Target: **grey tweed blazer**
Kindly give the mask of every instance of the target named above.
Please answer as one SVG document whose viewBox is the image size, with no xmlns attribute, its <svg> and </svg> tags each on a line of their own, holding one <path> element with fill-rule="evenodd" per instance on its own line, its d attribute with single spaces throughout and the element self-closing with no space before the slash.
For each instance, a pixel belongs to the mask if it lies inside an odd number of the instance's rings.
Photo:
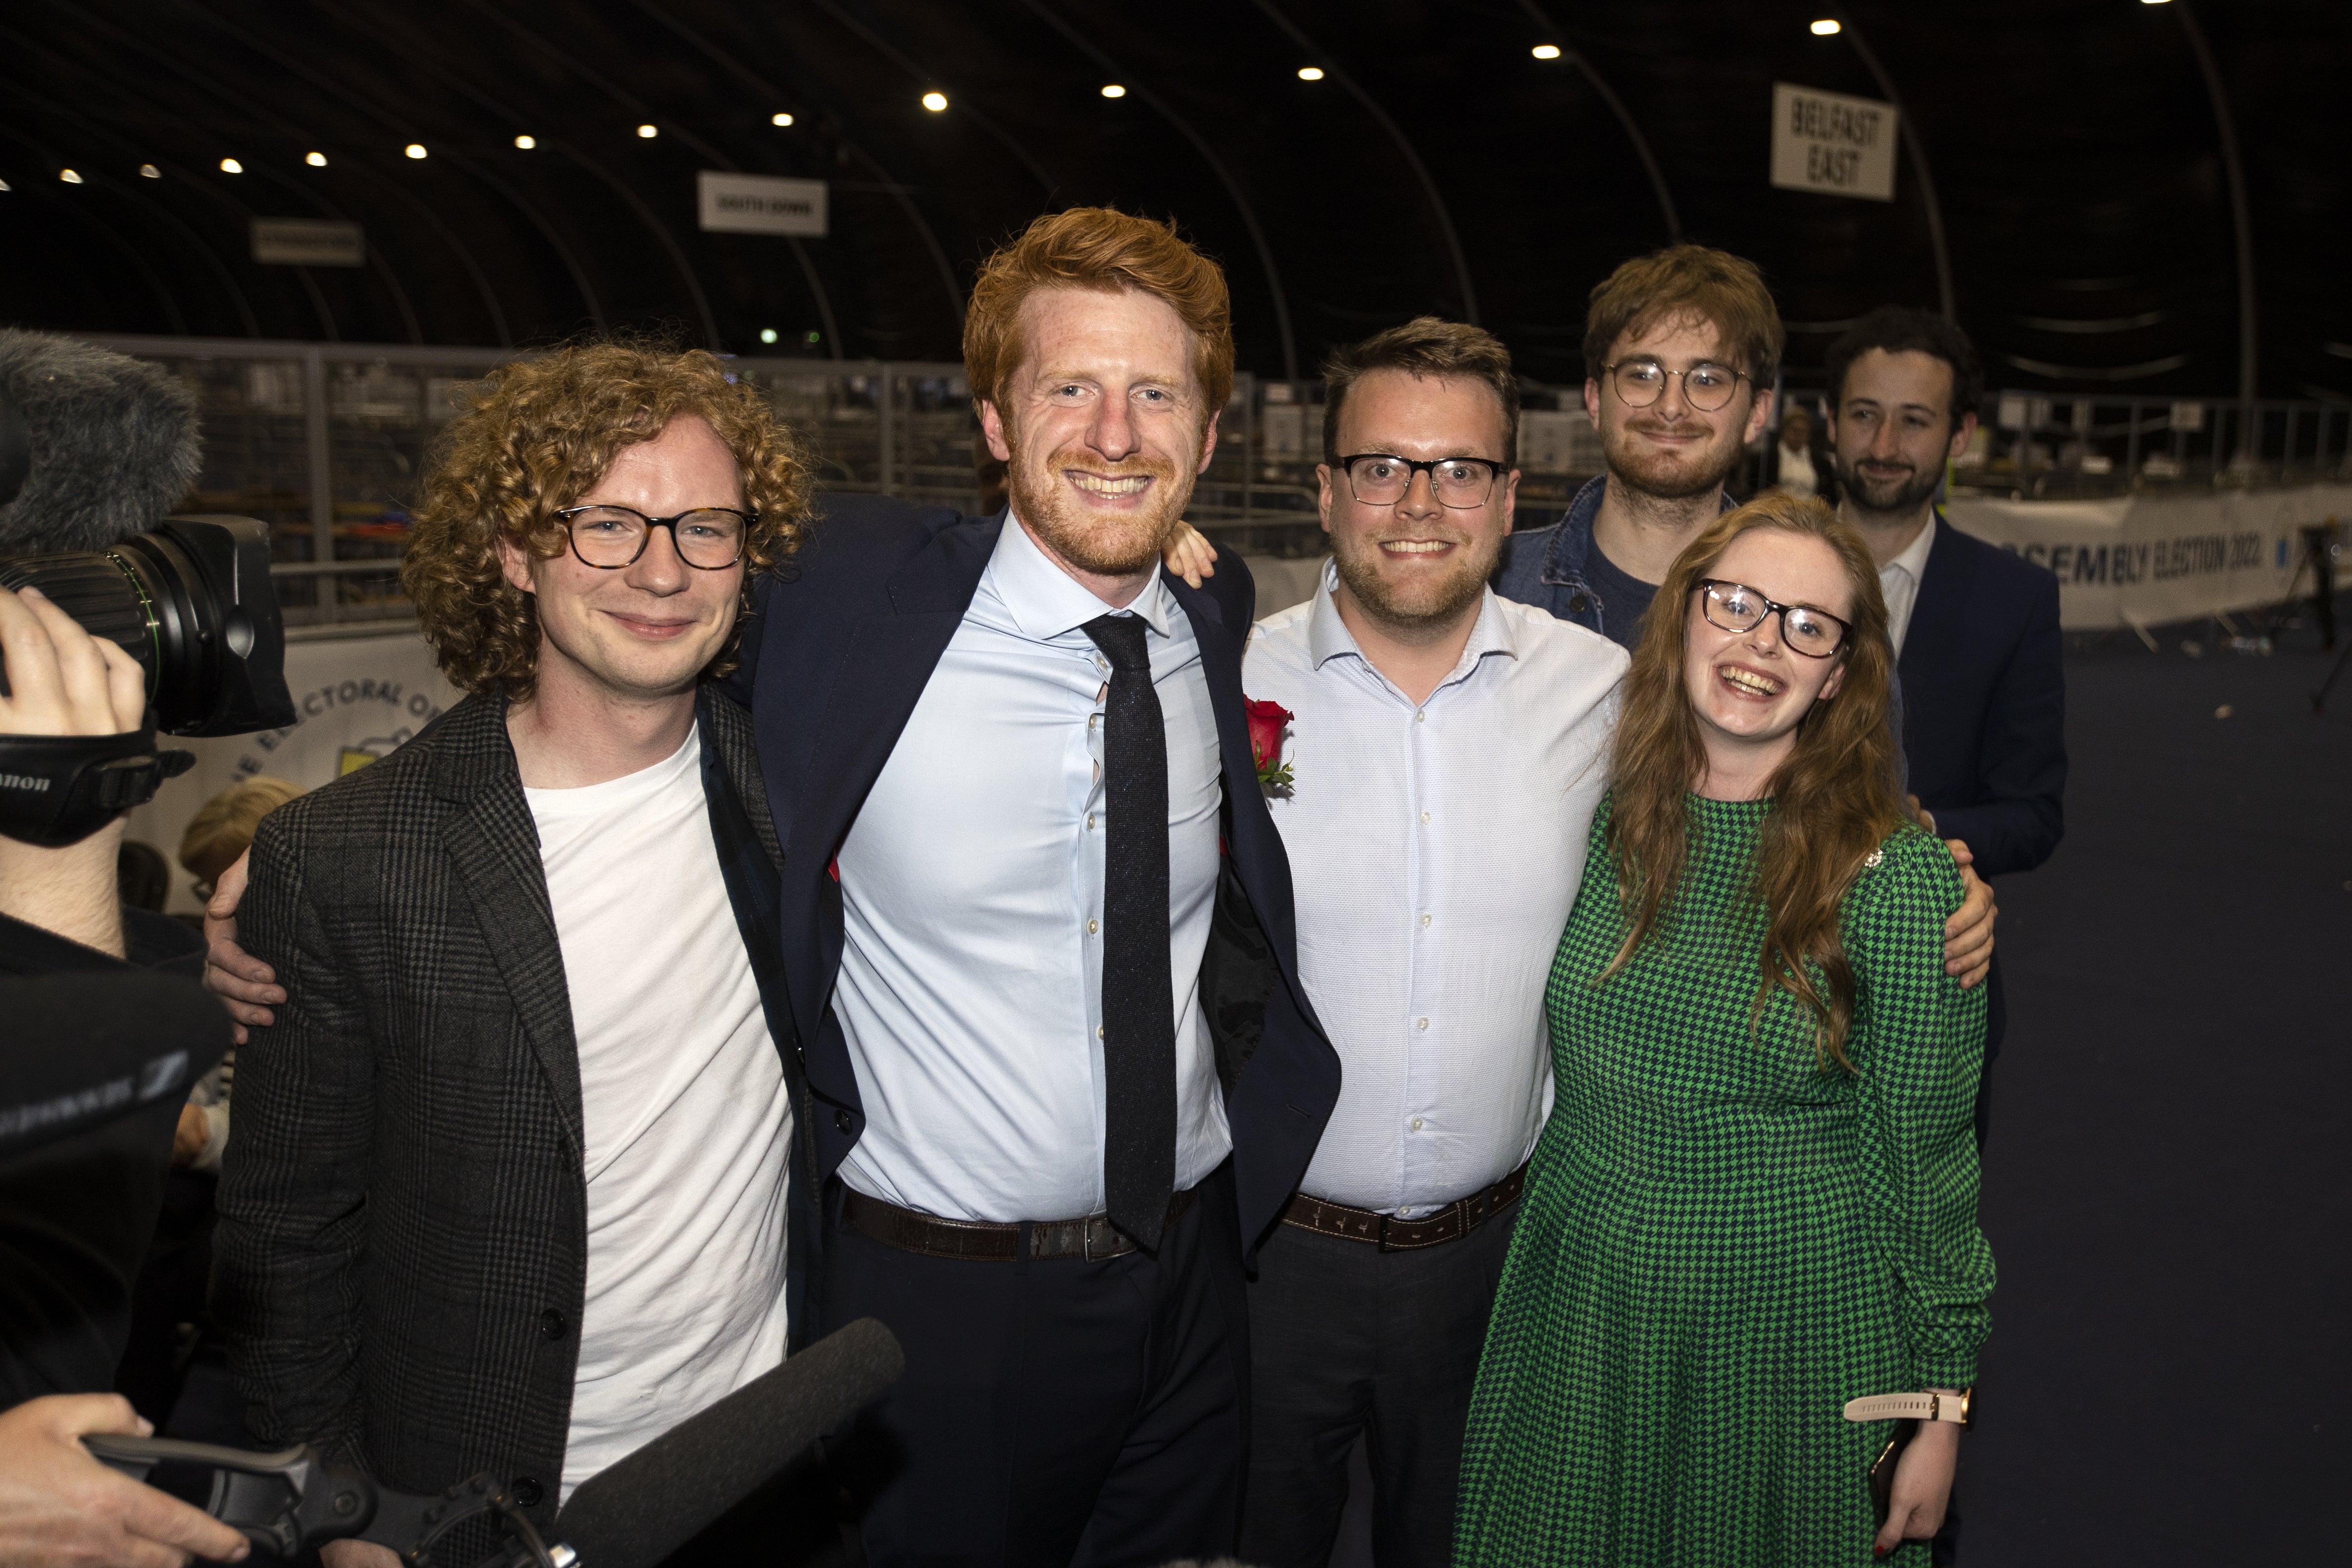
<svg viewBox="0 0 2352 1568">
<path fill-rule="evenodd" d="M 469 698 L 392 755 L 272 813 L 257 836 L 239 940 L 276 968 L 289 1000 L 240 1053 L 236 1124 L 219 1185 L 215 1292 L 254 1434 L 268 1444 L 310 1442 L 362 1462 L 383 1483 L 432 1494 L 481 1469 L 506 1479 L 543 1524 L 554 1511 L 569 1421 L 587 1259 L 581 1091 L 570 1000 L 536 837 L 499 699 Z M 772 922 L 747 889 L 762 881 L 771 911 L 779 851 L 744 710 L 708 685 L 698 700 L 714 833 L 802 1127 L 808 1121 Z M 793 1160 L 795 1200 L 814 1192 Z"/>
</svg>

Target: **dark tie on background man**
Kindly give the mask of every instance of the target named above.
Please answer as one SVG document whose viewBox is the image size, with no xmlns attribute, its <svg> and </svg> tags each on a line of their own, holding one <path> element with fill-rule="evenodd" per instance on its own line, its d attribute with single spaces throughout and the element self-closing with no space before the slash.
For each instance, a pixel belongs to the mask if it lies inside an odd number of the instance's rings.
<svg viewBox="0 0 2352 1568">
<path fill-rule="evenodd" d="M 1104 1172 L 1108 1216 L 1118 1229 L 1146 1249 L 1157 1249 L 1172 1191 L 1176 1127 L 1174 1026 L 1170 942 L 1167 755 L 1162 711 L 1151 678 L 1143 619 L 1128 615 L 1099 616 L 1083 627 L 1110 662 L 1104 753 L 1108 824 L 1102 994 L 1107 1111 Z"/>
</svg>

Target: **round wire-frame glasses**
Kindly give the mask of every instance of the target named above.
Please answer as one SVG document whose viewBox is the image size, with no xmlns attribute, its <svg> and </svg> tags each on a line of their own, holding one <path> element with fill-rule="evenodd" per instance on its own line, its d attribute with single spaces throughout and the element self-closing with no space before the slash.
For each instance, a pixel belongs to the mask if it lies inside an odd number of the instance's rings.
<svg viewBox="0 0 2352 1568">
<path fill-rule="evenodd" d="M 1714 413 L 1728 405 L 1747 373 L 1713 362 L 1702 361 L 1682 371 L 1670 371 L 1654 358 L 1634 358 L 1603 367 L 1621 402 L 1630 407 L 1647 407 L 1660 400 L 1669 381 L 1679 376 L 1685 403 L 1696 411 Z"/>
</svg>

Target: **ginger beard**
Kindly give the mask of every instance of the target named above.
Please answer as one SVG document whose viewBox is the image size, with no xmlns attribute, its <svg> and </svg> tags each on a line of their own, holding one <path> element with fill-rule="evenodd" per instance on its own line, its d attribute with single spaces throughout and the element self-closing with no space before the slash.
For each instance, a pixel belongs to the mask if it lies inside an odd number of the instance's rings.
<svg viewBox="0 0 2352 1568">
<path fill-rule="evenodd" d="M 1033 454 L 1007 422 L 1003 431 L 1009 450 L 1008 480 L 1013 513 L 1059 558 L 1081 571 L 1109 576 L 1125 575 L 1160 560 L 1180 527 L 1192 488 L 1193 473 L 1139 450 L 1113 465 L 1081 447 L 1066 447 L 1042 457 Z M 1075 492 L 1080 488 L 1073 474 L 1108 483 L 1110 504 L 1096 504 Z M 1131 501 L 1117 493 L 1122 485 L 1135 485 Z"/>
</svg>

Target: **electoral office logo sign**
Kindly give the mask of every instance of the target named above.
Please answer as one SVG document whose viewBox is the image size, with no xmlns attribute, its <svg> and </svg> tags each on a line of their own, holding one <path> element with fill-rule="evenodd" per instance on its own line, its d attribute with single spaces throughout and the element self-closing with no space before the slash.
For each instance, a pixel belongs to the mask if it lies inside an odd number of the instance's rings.
<svg viewBox="0 0 2352 1568">
<path fill-rule="evenodd" d="M 356 676 L 330 681 L 296 693 L 297 723 L 249 737 L 251 751 L 240 756 L 236 772 L 240 778 L 268 772 L 310 786 L 352 772 L 392 752 L 445 710 L 431 692 L 415 688 L 408 680 L 387 674 L 382 677 Z"/>
</svg>

